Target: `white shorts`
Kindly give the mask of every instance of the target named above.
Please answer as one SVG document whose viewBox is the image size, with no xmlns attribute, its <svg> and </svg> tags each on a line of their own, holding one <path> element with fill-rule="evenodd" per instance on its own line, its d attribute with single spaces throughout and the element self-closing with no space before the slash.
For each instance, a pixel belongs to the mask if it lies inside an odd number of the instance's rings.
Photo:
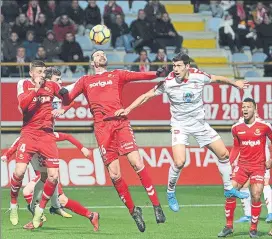
<svg viewBox="0 0 272 239">
<path fill-rule="evenodd" d="M 36 171 L 43 172 L 47 172 L 47 169 L 43 164 L 44 161 L 42 157 L 37 154 L 35 154 L 32 159 L 31 162 L 31 164 L 34 170 Z"/>
<path fill-rule="evenodd" d="M 192 135 L 196 140 L 201 148 L 211 143 L 216 141 L 221 138 L 215 130 L 206 122 L 202 120 L 194 120 L 194 122 L 190 122 L 190 127 L 182 125 L 181 122 L 178 126 L 178 124 L 172 125 L 172 130 L 171 128 L 172 136 L 172 146 L 180 144 L 187 145 L 189 145 L 188 138 L 189 140 L 189 135 Z"/>
</svg>

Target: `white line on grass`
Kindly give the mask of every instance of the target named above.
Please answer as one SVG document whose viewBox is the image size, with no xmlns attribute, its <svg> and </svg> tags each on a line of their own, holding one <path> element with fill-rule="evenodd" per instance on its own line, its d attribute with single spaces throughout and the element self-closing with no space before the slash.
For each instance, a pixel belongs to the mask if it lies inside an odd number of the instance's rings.
<svg viewBox="0 0 272 239">
<path fill-rule="evenodd" d="M 185 208 L 191 208 L 208 207 L 223 207 L 226 205 L 224 204 L 186 204 L 184 205 L 180 205 L 180 207 Z M 90 208 L 107 209 L 124 209 L 127 207 L 125 206 L 101 206 L 96 205 L 92 206 L 87 206 L 86 208 L 90 209 Z M 153 208 L 153 206 L 149 205 L 143 205 L 139 207 L 146 208 Z M 19 208 L 19 210 L 27 210 L 27 208 Z M 7 210 L 10 208 L 1 208 L 1 210 Z M 162 205 L 162 207 L 168 207 L 168 205 Z M 241 204 L 236 205 L 239 206 L 241 206 Z M 49 209 L 49 207 L 45 208 L 48 209 Z"/>
</svg>

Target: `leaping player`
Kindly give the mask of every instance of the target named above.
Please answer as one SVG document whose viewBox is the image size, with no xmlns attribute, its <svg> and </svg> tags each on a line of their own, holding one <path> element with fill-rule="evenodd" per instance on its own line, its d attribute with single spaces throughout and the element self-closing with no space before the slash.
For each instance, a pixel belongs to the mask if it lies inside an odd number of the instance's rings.
<svg viewBox="0 0 272 239">
<path fill-rule="evenodd" d="M 167 77 L 154 88 L 139 97 L 129 106 L 125 109 L 117 110 L 115 116 L 127 116 L 130 111 L 146 102 L 156 96 L 166 93 L 170 102 L 172 142 L 172 148 L 174 161 L 174 165 L 169 167 L 167 196 L 170 209 L 175 212 L 179 211 L 179 205 L 175 193 L 176 184 L 180 176 L 181 171 L 184 166 L 186 158 L 186 147 L 188 143 L 189 134 L 193 136 L 201 147 L 206 147 L 214 153 L 218 158 L 218 168 L 222 177 L 225 191 L 224 192 L 225 197 L 230 197 L 247 198 L 249 194 L 240 192 L 232 186 L 230 178 L 231 172 L 231 166 L 229 160 L 229 153 L 219 135 L 205 120 L 205 112 L 202 97 L 204 85 L 211 83 L 217 83 L 228 84 L 239 89 L 245 89 L 249 83 L 243 80 L 234 81 L 222 76 L 212 75 L 206 73 L 195 68 L 190 68 L 190 56 L 180 53 L 173 58 L 173 71 Z"/>
</svg>

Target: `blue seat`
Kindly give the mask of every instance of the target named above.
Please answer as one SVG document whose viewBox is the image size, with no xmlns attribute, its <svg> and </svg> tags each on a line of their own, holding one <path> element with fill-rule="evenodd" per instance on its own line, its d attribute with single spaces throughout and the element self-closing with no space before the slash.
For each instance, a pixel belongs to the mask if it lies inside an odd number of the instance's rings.
<svg viewBox="0 0 272 239">
<path fill-rule="evenodd" d="M 76 35 L 75 39 L 79 44 L 81 47 L 83 51 L 89 51 L 93 49 L 93 44 L 89 37 L 88 36 L 84 36 Z"/>
<path fill-rule="evenodd" d="M 245 78 L 252 77 L 260 77 L 259 73 L 255 71 L 247 71 L 244 75 Z"/>
<path fill-rule="evenodd" d="M 255 66 L 259 68 L 263 68 L 264 67 L 263 64 L 254 64 L 254 62 L 264 62 L 267 57 L 268 56 L 264 53 L 260 52 L 256 53 L 254 53 L 252 57 L 252 61 Z"/>
<path fill-rule="evenodd" d="M 109 49 L 113 50 L 113 48 L 111 46 L 111 41 L 107 42 L 107 43 L 103 45 L 99 45 L 95 44 L 93 46 L 94 49 L 99 50 L 109 50 Z"/>
<path fill-rule="evenodd" d="M 100 10 L 102 17 L 104 13 L 105 4 L 106 6 L 107 2 L 108 1 L 103 1 L 99 0 L 101 1 L 96 1 L 96 3 Z"/>
<path fill-rule="evenodd" d="M 87 8 L 88 4 L 88 2 L 84 0 L 79 0 L 78 3 L 80 7 L 84 10 Z"/>
<path fill-rule="evenodd" d="M 87 50 L 83 51 L 83 53 L 84 56 L 89 56 L 90 57 L 94 51 L 92 50 Z"/>
<path fill-rule="evenodd" d="M 208 29 L 212 31 L 217 33 L 221 24 L 223 21 L 221 18 L 210 18 L 208 21 Z"/>
<path fill-rule="evenodd" d="M 130 13 L 129 8 L 129 6 L 128 1 L 116 1 L 116 4 L 120 6 L 122 9 L 124 13 L 124 15 L 129 14 Z"/>
<path fill-rule="evenodd" d="M 155 59 L 157 54 L 155 53 L 150 53 L 149 52 L 148 57 L 150 60 L 150 61 L 154 61 Z"/>
<path fill-rule="evenodd" d="M 108 64 L 109 64 L 107 68 L 110 70 L 118 69 L 122 68 L 122 65 L 109 65 L 112 63 L 121 63 L 121 59 L 120 59 L 119 55 L 113 53 L 109 53 L 107 54 Z"/>
<path fill-rule="evenodd" d="M 143 9 L 144 9 L 147 3 L 146 1 L 133 1 L 132 4 L 132 9 L 133 13 L 138 13 L 138 10 Z"/>
<path fill-rule="evenodd" d="M 235 63 L 245 63 L 249 62 L 248 56 L 243 53 L 234 53 L 232 56 L 232 62 Z M 237 65 L 237 68 L 250 68 L 253 66 L 251 65 L 248 64 L 244 65 Z"/>
<path fill-rule="evenodd" d="M 139 56 L 138 54 L 134 53 L 127 53 L 124 57 L 124 63 L 131 63 L 135 61 Z"/>
</svg>

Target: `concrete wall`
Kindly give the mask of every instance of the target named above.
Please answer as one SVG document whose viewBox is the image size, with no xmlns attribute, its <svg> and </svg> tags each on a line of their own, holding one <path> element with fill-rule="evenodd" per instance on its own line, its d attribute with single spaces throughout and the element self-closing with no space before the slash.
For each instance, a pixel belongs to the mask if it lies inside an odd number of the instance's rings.
<svg viewBox="0 0 272 239">
<path fill-rule="evenodd" d="M 138 145 L 142 147 L 145 146 L 171 146 L 171 134 L 170 132 L 162 133 L 149 132 L 147 133 L 135 133 L 136 140 Z M 97 147 L 97 143 L 93 133 L 72 133 L 72 135 L 78 139 L 81 143 L 87 147 Z M 12 134 L 2 133 L 1 136 L 1 149 L 9 147 L 15 140 L 19 135 L 20 134 Z M 226 145 L 230 146 L 231 144 L 232 146 L 232 137 L 230 132 L 223 132 L 218 134 L 222 135 L 221 136 Z M 66 141 L 58 143 L 59 147 L 71 147 L 70 143 Z M 193 146 L 197 146 L 197 144 L 194 138 L 190 137 L 190 145 Z"/>
</svg>

